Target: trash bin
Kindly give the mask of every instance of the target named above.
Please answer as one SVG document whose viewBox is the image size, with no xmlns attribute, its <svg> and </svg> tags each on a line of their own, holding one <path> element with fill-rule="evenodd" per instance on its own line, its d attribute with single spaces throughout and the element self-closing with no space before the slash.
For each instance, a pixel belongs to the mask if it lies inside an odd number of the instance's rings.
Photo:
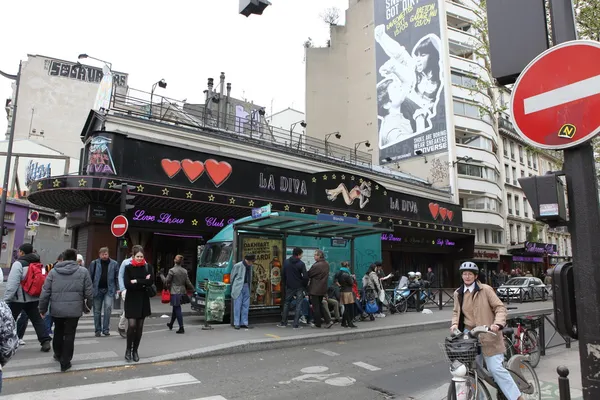
<svg viewBox="0 0 600 400">
<path fill-rule="evenodd" d="M 223 322 L 225 311 L 225 290 L 227 285 L 222 282 L 209 282 L 206 286 L 207 289 L 205 311 L 205 321 L 219 322 Z"/>
</svg>

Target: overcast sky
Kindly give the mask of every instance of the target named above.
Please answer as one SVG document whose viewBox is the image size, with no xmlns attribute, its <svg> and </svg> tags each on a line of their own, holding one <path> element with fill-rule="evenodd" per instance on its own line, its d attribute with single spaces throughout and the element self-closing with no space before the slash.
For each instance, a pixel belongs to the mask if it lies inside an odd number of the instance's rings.
<svg viewBox="0 0 600 400">
<path fill-rule="evenodd" d="M 310 36 L 317 45 L 324 45 L 329 36 L 328 27 L 319 16 L 323 10 L 334 5 L 341 10 L 340 24 L 344 21 L 344 11 L 348 6 L 348 0 L 273 0 L 262 16 L 252 15 L 248 18 L 239 14 L 239 0 L 107 0 L 95 2 L 68 0 L 57 1 L 37 0 L 2 1 L 0 8 L 0 26 L 2 30 L 2 41 L 0 47 L 0 70 L 9 73 L 17 74 L 19 60 L 26 60 L 28 53 L 74 61 L 81 52 L 113 63 L 113 70 L 129 73 L 129 87 L 149 92 L 153 83 L 163 78 L 169 83 L 166 89 L 157 89 L 156 93 L 180 100 L 202 103 L 208 77 L 214 78 L 216 86 L 221 71 L 225 72 L 227 82 L 232 82 L 232 95 L 239 98 L 245 97 L 266 108 L 268 115 L 271 111 L 271 103 L 275 112 L 288 107 L 304 111 L 305 83 L 304 42 Z M 2 103 L 11 96 L 11 81 L 0 76 L 0 99 Z M 0 120 L 0 132 L 3 136 L 7 126 L 6 115 L 3 111 Z M 87 64 L 102 66 L 89 59 Z"/>
</svg>

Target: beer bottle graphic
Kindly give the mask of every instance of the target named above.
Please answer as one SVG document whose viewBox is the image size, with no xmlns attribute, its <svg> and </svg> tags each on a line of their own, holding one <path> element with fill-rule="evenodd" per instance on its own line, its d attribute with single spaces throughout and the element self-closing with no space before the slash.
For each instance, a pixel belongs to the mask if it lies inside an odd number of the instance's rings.
<svg viewBox="0 0 600 400">
<path fill-rule="evenodd" d="M 271 279 L 271 284 L 272 300 L 274 305 L 278 305 L 281 304 L 281 263 L 279 259 L 279 250 L 278 246 L 273 246 L 272 251 L 274 256 L 270 263 Z"/>
</svg>

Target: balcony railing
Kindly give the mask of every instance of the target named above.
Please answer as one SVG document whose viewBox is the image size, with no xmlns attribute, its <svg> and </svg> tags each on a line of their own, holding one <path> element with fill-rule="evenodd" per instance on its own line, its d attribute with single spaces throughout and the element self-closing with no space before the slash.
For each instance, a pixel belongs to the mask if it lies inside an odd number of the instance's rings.
<svg viewBox="0 0 600 400">
<path fill-rule="evenodd" d="M 407 174 L 398 174 L 386 169 L 372 165 L 372 154 L 352 148 L 346 147 L 338 144 L 280 128 L 270 126 L 258 109 L 245 117 L 241 118 L 229 112 L 219 112 L 218 104 L 213 103 L 211 107 L 206 108 L 203 104 L 191 104 L 161 96 L 154 95 L 152 103 L 148 100 L 152 96 L 148 93 L 130 88 L 126 94 L 114 92 L 111 100 L 110 111 L 114 113 L 170 125 L 196 129 L 219 137 L 283 151 L 312 158 L 327 158 L 331 161 L 345 163 L 400 179 L 411 179 L 420 180 Z M 223 97 L 220 102 L 226 102 Z"/>
</svg>

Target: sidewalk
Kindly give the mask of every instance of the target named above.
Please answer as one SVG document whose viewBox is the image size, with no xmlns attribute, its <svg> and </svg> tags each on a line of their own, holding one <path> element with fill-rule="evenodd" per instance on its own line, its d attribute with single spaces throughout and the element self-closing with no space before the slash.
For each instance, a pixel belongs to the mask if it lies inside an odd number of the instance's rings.
<svg viewBox="0 0 600 400">
<path fill-rule="evenodd" d="M 374 322 L 367 321 L 360 323 L 358 329 L 344 329 L 337 324 L 329 330 L 325 329 L 313 329 L 307 326 L 301 330 L 294 330 L 290 327 L 285 329 L 276 327 L 276 322 L 256 324 L 252 330 L 234 330 L 228 324 L 213 325 L 213 330 L 205 331 L 201 329 L 203 322 L 199 316 L 189 316 L 184 318 L 186 335 L 177 335 L 166 327 L 167 318 L 160 318 L 163 313 L 153 308 L 153 316 L 146 320 L 142 342 L 140 348 L 140 363 L 144 364 L 238 353 L 267 350 L 337 341 L 345 341 L 369 337 L 403 334 L 448 327 L 452 313 L 451 307 L 443 310 L 432 309 L 432 314 L 409 312 L 402 314 L 389 315 L 385 318 L 377 318 Z M 111 336 L 95 338 L 92 317 L 86 316 L 81 319 L 76 341 L 75 356 L 72 371 L 119 367 L 127 365 L 123 358 L 125 343 L 124 339 L 114 333 L 117 321 L 115 317 L 112 322 L 113 332 Z M 35 335 L 24 337 L 28 344 L 21 348 L 4 370 L 4 378 L 11 378 L 40 375 L 59 372 L 59 368 L 49 353 L 41 353 L 35 339 Z M 552 302 L 545 302 L 519 304 L 518 309 L 509 311 L 510 315 L 545 313 L 552 313 Z"/>
</svg>

